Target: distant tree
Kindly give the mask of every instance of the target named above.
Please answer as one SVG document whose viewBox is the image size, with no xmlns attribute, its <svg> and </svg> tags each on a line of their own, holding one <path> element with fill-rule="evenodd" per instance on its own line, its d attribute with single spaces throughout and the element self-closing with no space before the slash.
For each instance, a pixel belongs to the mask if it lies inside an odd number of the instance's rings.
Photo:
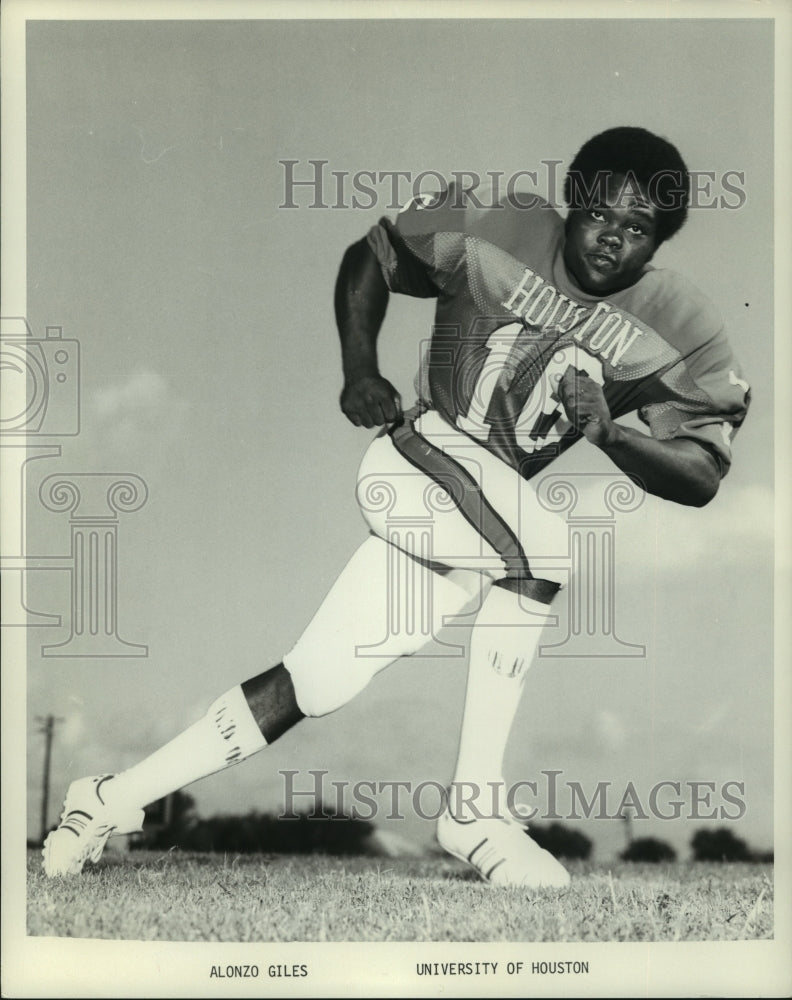
<svg viewBox="0 0 792 1000">
<path fill-rule="evenodd" d="M 536 826 L 531 824 L 529 831 L 531 838 L 541 847 L 547 850 L 556 858 L 585 859 L 590 856 L 592 848 L 592 842 L 589 838 L 577 831 L 573 831 L 559 823 L 554 823 L 547 827 Z"/>
<path fill-rule="evenodd" d="M 700 830 L 690 839 L 695 861 L 751 861 L 751 854 L 745 841 L 735 836 L 733 832 L 727 828 L 719 828 L 715 830 Z"/>
<path fill-rule="evenodd" d="M 130 846 L 134 848 L 139 847 L 149 849 L 168 849 L 173 846 L 180 846 L 198 820 L 194 812 L 195 800 L 191 795 L 182 791 L 177 791 L 147 806 L 144 810 L 145 820 L 142 834 L 135 836 Z"/>
<path fill-rule="evenodd" d="M 157 803 L 151 811 L 150 821 L 136 847 L 165 850 L 175 846 L 183 850 L 203 852 L 248 853 L 325 853 L 339 855 L 353 855 L 367 852 L 368 840 L 375 828 L 372 823 L 341 814 L 333 814 L 329 806 L 322 807 L 325 815 L 315 816 L 299 812 L 295 818 L 287 820 L 268 814 L 253 812 L 243 815 L 222 815 L 205 819 L 197 818 L 193 811 L 194 802 L 190 796 L 177 793 L 183 797 L 165 808 Z"/>
<path fill-rule="evenodd" d="M 633 862 L 642 862 L 657 863 L 676 860 L 676 852 L 670 845 L 663 841 L 652 837 L 647 837 L 633 840 L 619 856 L 623 860 Z"/>
</svg>

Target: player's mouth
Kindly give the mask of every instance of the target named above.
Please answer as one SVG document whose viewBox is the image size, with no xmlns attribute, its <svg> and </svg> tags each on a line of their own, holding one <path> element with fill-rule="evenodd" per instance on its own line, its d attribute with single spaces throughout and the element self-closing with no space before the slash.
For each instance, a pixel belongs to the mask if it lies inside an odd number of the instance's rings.
<svg viewBox="0 0 792 1000">
<path fill-rule="evenodd" d="M 617 269 L 618 265 L 618 259 L 612 255 L 599 251 L 586 254 L 587 259 L 596 270 L 604 272 L 611 272 Z"/>
</svg>

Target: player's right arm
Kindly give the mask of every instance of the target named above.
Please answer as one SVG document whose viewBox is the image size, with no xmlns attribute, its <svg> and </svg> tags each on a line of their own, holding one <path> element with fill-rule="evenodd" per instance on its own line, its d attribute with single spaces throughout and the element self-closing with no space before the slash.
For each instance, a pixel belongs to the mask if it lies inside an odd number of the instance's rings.
<svg viewBox="0 0 792 1000">
<path fill-rule="evenodd" d="M 353 424 L 367 428 L 393 422 L 402 416 L 400 396 L 392 384 L 379 373 L 376 345 L 389 300 L 389 291 L 378 262 L 367 241 L 363 239 L 349 247 L 343 257 L 335 287 L 335 314 L 341 344 L 344 384 L 340 399 L 341 410 Z"/>
</svg>

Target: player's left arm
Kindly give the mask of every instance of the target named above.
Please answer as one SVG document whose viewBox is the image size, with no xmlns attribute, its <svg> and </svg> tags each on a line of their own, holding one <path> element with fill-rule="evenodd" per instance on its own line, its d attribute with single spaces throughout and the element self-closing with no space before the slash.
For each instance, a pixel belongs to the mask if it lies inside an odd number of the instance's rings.
<svg viewBox="0 0 792 1000">
<path fill-rule="evenodd" d="M 679 437 L 661 441 L 638 430 L 620 425 L 613 420 L 601 386 L 585 374 L 570 367 L 561 379 L 558 392 L 568 418 L 590 442 L 598 447 L 626 474 L 649 493 L 686 505 L 703 506 L 716 496 L 721 480 L 721 469 L 712 451 L 705 445 L 691 438 Z"/>
</svg>

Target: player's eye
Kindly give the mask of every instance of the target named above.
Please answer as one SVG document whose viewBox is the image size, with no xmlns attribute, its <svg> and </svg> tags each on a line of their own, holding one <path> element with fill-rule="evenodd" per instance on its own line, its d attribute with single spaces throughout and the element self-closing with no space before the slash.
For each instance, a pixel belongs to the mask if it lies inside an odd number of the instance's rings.
<svg viewBox="0 0 792 1000">
<path fill-rule="evenodd" d="M 605 217 L 604 212 L 599 210 L 593 209 L 589 213 L 590 217 L 596 221 L 605 221 Z"/>
<path fill-rule="evenodd" d="M 646 231 L 643 226 L 636 223 L 634 223 L 629 226 L 627 230 L 635 235 L 645 235 Z"/>
</svg>

